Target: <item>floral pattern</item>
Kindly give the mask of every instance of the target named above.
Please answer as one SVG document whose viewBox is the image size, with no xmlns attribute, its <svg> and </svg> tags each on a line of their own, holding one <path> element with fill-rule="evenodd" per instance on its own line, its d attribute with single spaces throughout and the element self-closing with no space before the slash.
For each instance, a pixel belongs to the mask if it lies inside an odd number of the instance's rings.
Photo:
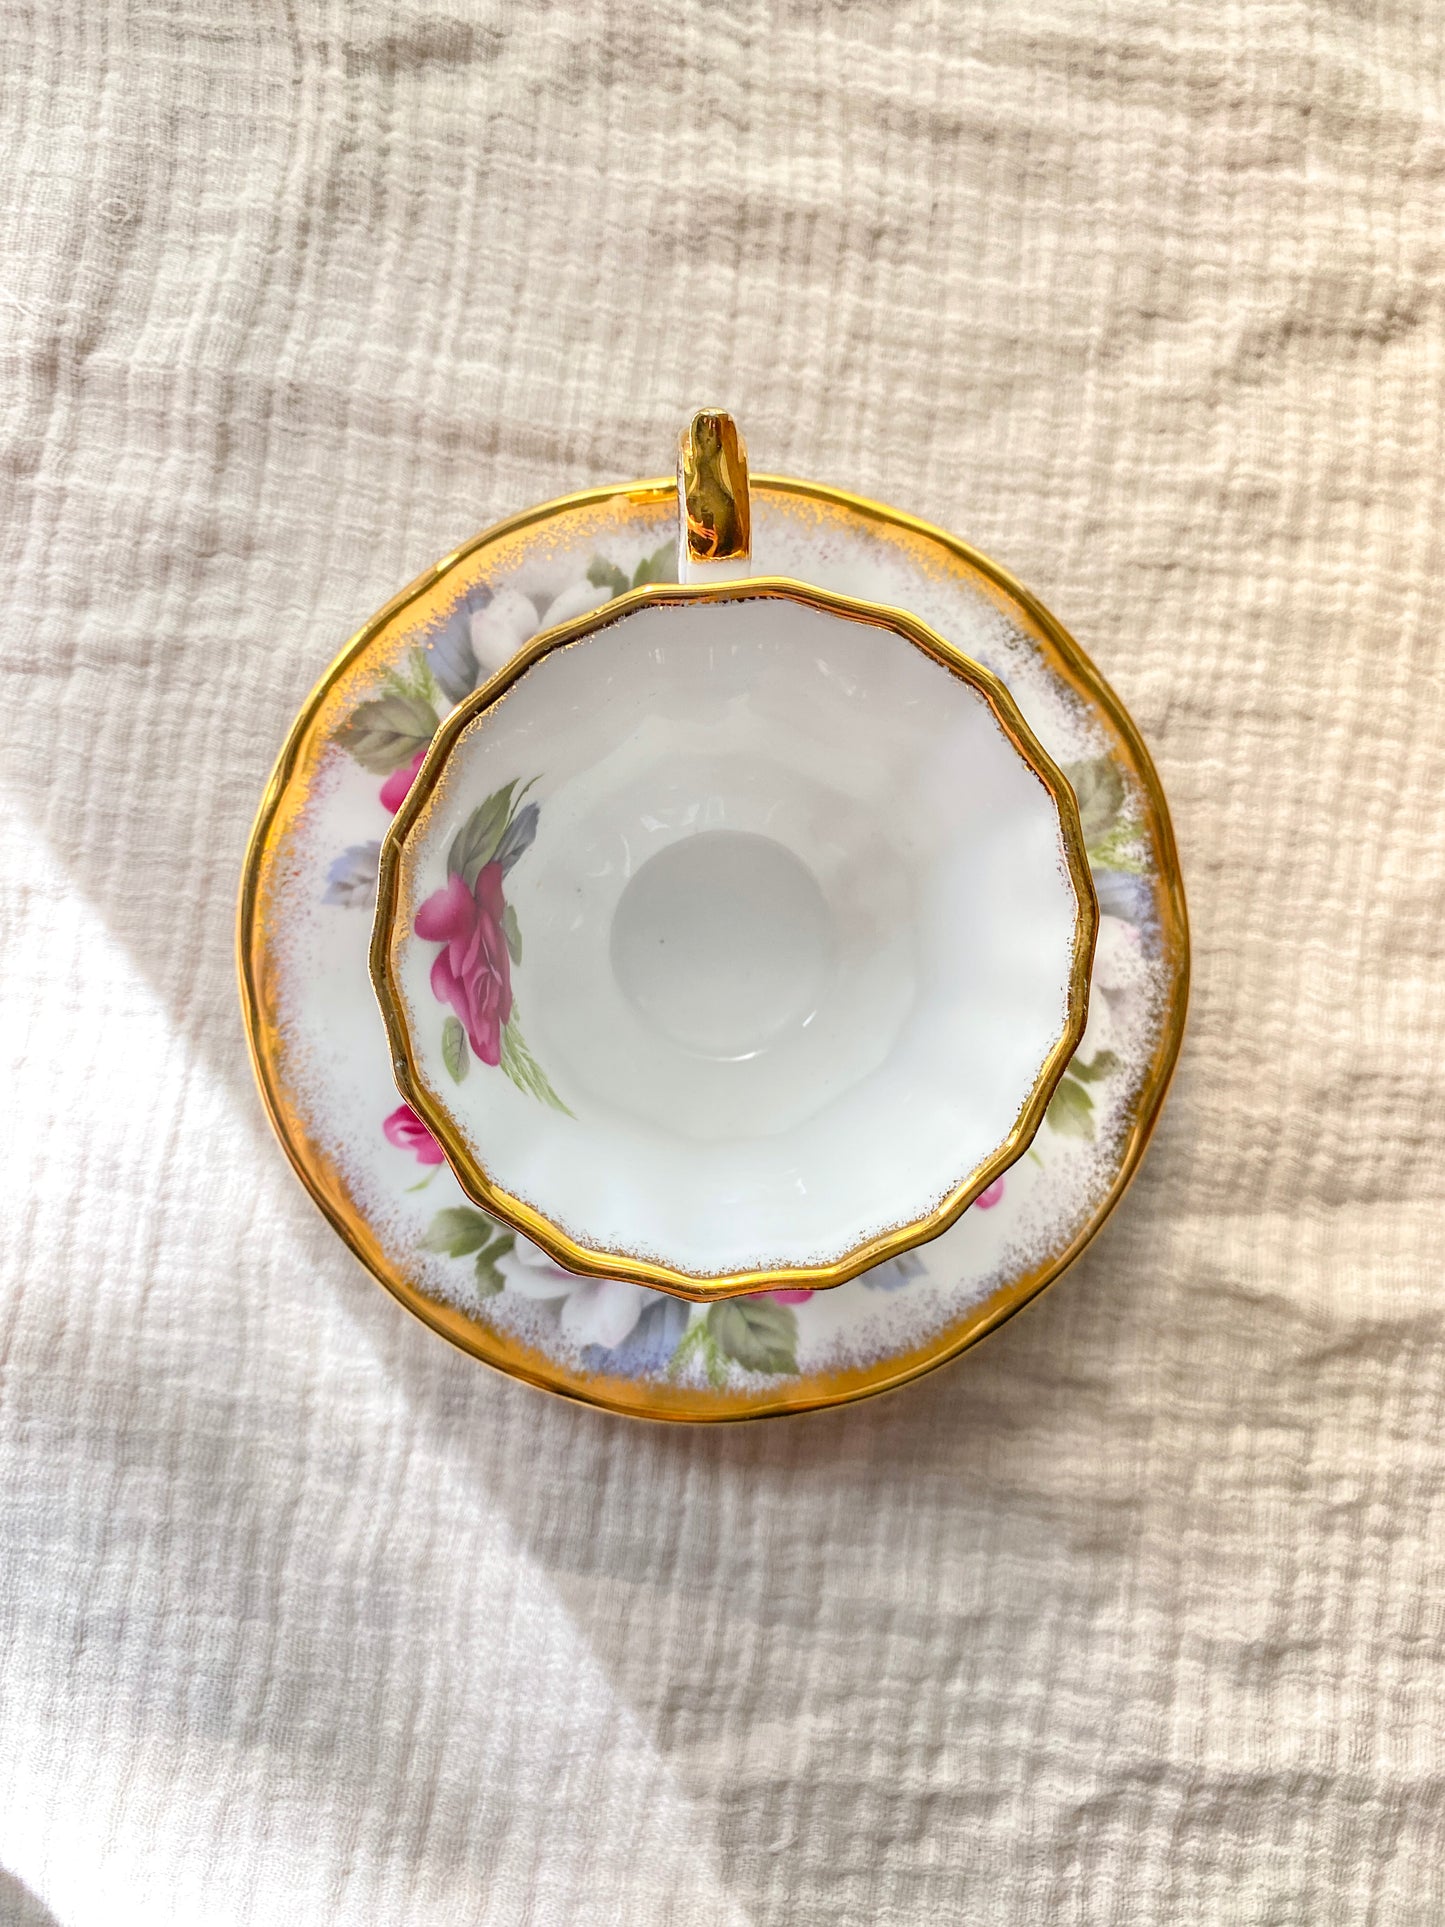
<svg viewBox="0 0 1445 1927">
<path fill-rule="evenodd" d="M 432 1167 L 439 1166 L 445 1161 L 442 1148 L 421 1119 L 409 1105 L 403 1103 L 383 1121 L 383 1133 L 388 1141 L 399 1148 L 410 1150 L 420 1164 Z"/>
<path fill-rule="evenodd" d="M 814 1295 L 768 1293 L 716 1303 L 704 1309 L 626 1280 L 598 1280 L 579 1277 L 558 1267 L 538 1246 L 504 1229 L 473 1206 L 438 1211 L 424 1242 L 424 1249 L 473 1262 L 480 1296 L 510 1291 L 515 1298 L 555 1307 L 562 1336 L 581 1348 L 588 1370 L 627 1376 L 662 1374 L 675 1379 L 696 1359 L 711 1385 L 722 1386 L 733 1366 L 748 1374 L 788 1375 L 797 1373 L 798 1323 L 791 1303 L 778 1303 L 780 1295 L 795 1301 Z"/>
<path fill-rule="evenodd" d="M 490 1067 L 500 1067 L 519 1089 L 560 1112 L 572 1115 L 533 1058 L 520 1032 L 512 984 L 512 968 L 521 961 L 522 939 L 514 907 L 504 899 L 504 877 L 532 845 L 539 821 L 539 805 L 521 801 L 531 783 L 519 790 L 515 779 L 477 805 L 454 837 L 447 856 L 447 882 L 418 906 L 413 926 L 418 938 L 440 945 L 429 976 L 434 997 L 452 1010 L 442 1030 L 442 1057 L 449 1074 L 457 1084 L 466 1078 L 473 1058 Z"/>
<path fill-rule="evenodd" d="M 441 945 L 431 971 L 432 993 L 452 1011 L 442 1029 L 442 1058 L 453 1081 L 462 1082 L 473 1060 L 501 1069 L 521 1091 L 568 1115 L 572 1115 L 534 1059 L 518 1026 L 511 971 L 521 961 L 521 934 L 514 908 L 504 898 L 503 879 L 536 837 L 540 807 L 513 783 L 489 797 L 473 812 L 449 851 L 447 883 L 419 906 L 413 926 L 418 937 Z M 483 584 L 471 591 L 399 669 L 388 670 L 381 693 L 360 705 L 337 735 L 340 745 L 367 771 L 384 777 L 377 798 L 388 815 L 395 815 L 413 785 L 443 715 L 479 686 L 482 661 L 509 658 L 541 625 L 536 605 L 513 589 L 495 593 Z M 550 624 L 569 619 L 643 583 L 675 580 L 675 545 L 670 541 L 640 561 L 630 575 L 603 557 L 594 557 L 583 579 L 554 598 L 545 613 Z M 323 901 L 341 908 L 374 908 L 380 851 L 380 838 L 348 847 L 331 863 Z"/>
<path fill-rule="evenodd" d="M 501 1032 L 511 1015 L 510 955 L 502 925 L 507 907 L 503 899 L 501 866 L 493 861 L 482 867 L 471 890 L 456 873 L 417 910 L 414 925 L 418 937 L 441 944 L 430 974 L 433 993 L 440 1002 L 450 1004 L 472 1050 L 486 1065 L 500 1064 Z"/>
<path fill-rule="evenodd" d="M 347 847 L 330 864 L 324 902 L 350 908 L 372 909 L 375 903 L 381 843 L 379 838 Z"/>
<path fill-rule="evenodd" d="M 1044 1114 L 1047 1129 L 1058 1137 L 1094 1141 L 1098 1130 L 1095 1087 L 1118 1074 L 1122 1062 L 1112 1046 L 1112 998 L 1128 994 L 1135 972 L 1121 966 L 1121 946 L 1137 945 L 1137 935 L 1127 926 L 1147 914 L 1148 894 L 1144 855 L 1137 828 L 1127 810 L 1123 780 L 1111 757 L 1099 756 L 1064 768 L 1077 799 L 1088 860 L 1100 909 L 1099 931 L 1090 991 L 1089 1019 L 1082 1039 Z M 1039 1159 L 1037 1144 L 1029 1155 Z"/>
<path fill-rule="evenodd" d="M 715 1389 L 723 1387 L 733 1367 L 748 1375 L 797 1375 L 799 1329 L 794 1307 L 815 1297 L 811 1289 L 783 1289 L 716 1302 L 705 1309 L 629 1281 L 584 1278 L 559 1267 L 542 1249 L 470 1204 L 438 1210 L 421 1244 L 425 1251 L 471 1262 L 480 1298 L 510 1291 L 514 1298 L 556 1308 L 560 1333 L 581 1349 L 587 1370 L 611 1375 L 680 1377 L 693 1361 Z M 385 1119 L 382 1130 L 388 1141 L 429 1165 L 443 1162 L 442 1149 L 410 1107 L 403 1105 Z M 918 1253 L 908 1251 L 864 1274 L 859 1283 L 872 1290 L 896 1291 L 927 1271 Z M 972 1208 L 988 1210 L 1001 1201 L 1006 1179 L 999 1178 L 976 1200 Z"/>
<path fill-rule="evenodd" d="M 394 815 L 400 808 L 422 766 L 426 752 L 422 749 L 416 752 L 411 761 L 393 772 L 379 790 L 379 800 L 389 813 Z"/>
</svg>

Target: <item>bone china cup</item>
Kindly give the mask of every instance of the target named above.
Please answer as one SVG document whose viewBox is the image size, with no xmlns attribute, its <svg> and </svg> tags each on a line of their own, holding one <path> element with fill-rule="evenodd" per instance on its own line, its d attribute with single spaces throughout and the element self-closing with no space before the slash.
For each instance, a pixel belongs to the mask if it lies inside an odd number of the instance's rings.
<svg viewBox="0 0 1445 1927">
<path fill-rule="evenodd" d="M 1083 1029 L 1097 914 L 1073 795 L 1000 682 L 909 615 L 781 579 L 707 578 L 636 590 L 538 637 L 443 725 L 384 846 L 372 962 L 400 1089 L 442 1143 L 464 1191 L 575 1272 L 631 1278 L 700 1299 L 779 1287 L 833 1285 L 941 1231 L 1027 1147 Z"/>
</svg>

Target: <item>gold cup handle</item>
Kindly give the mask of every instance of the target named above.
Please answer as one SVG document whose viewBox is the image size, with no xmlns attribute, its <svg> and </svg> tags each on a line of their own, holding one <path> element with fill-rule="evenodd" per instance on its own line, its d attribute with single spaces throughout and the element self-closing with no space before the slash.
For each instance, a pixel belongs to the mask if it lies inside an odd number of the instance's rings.
<svg viewBox="0 0 1445 1927">
<path fill-rule="evenodd" d="M 751 574 L 751 521 L 746 445 L 731 414 L 710 408 L 696 413 L 680 437 L 677 469 L 679 530 L 678 574 L 681 582 L 739 578 Z"/>
</svg>

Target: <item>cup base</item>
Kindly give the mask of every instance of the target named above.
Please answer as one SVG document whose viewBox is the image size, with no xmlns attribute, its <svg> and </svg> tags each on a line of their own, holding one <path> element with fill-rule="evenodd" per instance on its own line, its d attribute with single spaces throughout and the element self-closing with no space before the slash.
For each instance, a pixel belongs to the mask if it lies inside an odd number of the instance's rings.
<svg viewBox="0 0 1445 1927">
<path fill-rule="evenodd" d="M 833 919 L 817 880 L 797 856 L 774 839 L 751 832 L 712 829 L 686 837 L 651 856 L 629 881 L 616 906 L 611 929 L 611 961 L 615 978 L 634 1010 L 673 1043 L 700 1057 L 735 1062 L 757 1056 L 784 1035 L 802 1030 L 816 1013 L 827 984 L 836 947 Z"/>
</svg>

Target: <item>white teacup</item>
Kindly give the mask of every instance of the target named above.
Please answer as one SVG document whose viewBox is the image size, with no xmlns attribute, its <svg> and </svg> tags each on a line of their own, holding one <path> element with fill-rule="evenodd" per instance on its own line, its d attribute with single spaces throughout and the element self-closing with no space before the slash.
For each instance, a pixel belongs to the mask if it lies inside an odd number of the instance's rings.
<svg viewBox="0 0 1445 1927">
<path fill-rule="evenodd" d="M 733 577 L 638 589 L 540 636 L 444 723 L 384 846 L 372 966 L 402 1092 L 440 1140 L 465 1191 L 574 1271 L 632 1278 L 695 1297 L 839 1282 L 942 1230 L 1026 1148 L 1083 1030 L 1097 914 L 1073 794 L 998 680 L 909 615 L 793 582 L 745 577 L 746 557 L 700 540 L 685 517 L 682 562 Z"/>
</svg>

